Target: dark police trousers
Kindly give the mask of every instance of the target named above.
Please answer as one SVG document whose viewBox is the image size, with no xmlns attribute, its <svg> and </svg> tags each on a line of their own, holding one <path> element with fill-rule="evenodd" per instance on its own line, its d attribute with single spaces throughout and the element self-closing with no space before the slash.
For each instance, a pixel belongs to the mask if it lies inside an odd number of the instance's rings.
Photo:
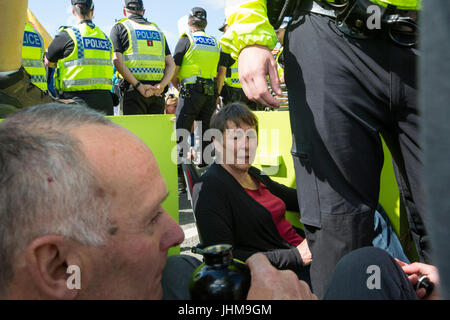
<svg viewBox="0 0 450 320">
<path fill-rule="evenodd" d="M 201 121 L 202 125 L 202 139 L 201 137 L 202 145 L 202 164 L 204 164 L 203 150 L 211 143 L 211 140 L 205 141 L 204 142 L 203 135 L 209 128 L 211 118 L 216 109 L 216 105 L 217 95 L 205 95 L 200 88 L 194 90 L 194 85 L 188 85 L 188 95 L 180 94 L 176 111 L 176 129 L 184 129 L 191 132 L 194 121 Z M 178 142 L 181 142 L 181 137 L 177 134 Z M 188 156 L 185 153 L 184 156 Z"/>
<path fill-rule="evenodd" d="M 140 92 L 129 85 L 126 81 L 123 85 L 125 87 L 121 90 L 121 94 L 123 101 L 123 114 L 126 115 L 154 114 L 163 114 L 165 107 L 164 93 L 160 96 L 156 96 L 146 97 L 142 96 Z M 143 85 L 148 82 L 142 81 Z M 164 92 L 168 91 L 166 88 Z"/>
<path fill-rule="evenodd" d="M 285 74 L 289 97 L 291 126 L 293 133 L 293 154 L 301 216 L 309 246 L 312 253 L 311 279 L 313 290 L 320 298 L 324 295 L 326 285 L 337 262 L 347 253 L 358 248 L 371 245 L 373 237 L 374 211 L 378 203 L 381 171 L 384 159 L 380 134 L 382 135 L 393 156 L 397 181 L 407 213 L 412 235 L 422 261 L 429 262 L 430 254 L 424 223 L 424 201 L 421 183 L 422 161 L 422 151 L 419 146 L 419 136 L 418 125 L 420 120 L 417 103 L 416 70 L 417 49 L 401 47 L 382 37 L 375 39 L 356 39 L 346 36 L 336 28 L 335 21 L 327 17 L 309 13 L 305 13 L 289 25 L 285 38 Z"/>
<path fill-rule="evenodd" d="M 237 88 L 228 86 L 225 83 L 222 89 L 221 96 L 222 96 L 224 105 L 226 105 L 234 102 L 238 102 L 246 104 L 250 109 L 256 111 L 260 110 L 264 110 L 264 106 L 259 105 L 255 102 L 248 99 L 244 92 L 242 88 Z"/>
<path fill-rule="evenodd" d="M 61 93 L 60 97 L 64 99 L 70 99 L 74 100 L 78 104 L 83 104 L 91 108 L 104 113 L 107 115 L 114 115 L 114 108 L 113 97 L 111 92 L 107 90 L 87 90 L 85 91 L 67 91 Z"/>
</svg>

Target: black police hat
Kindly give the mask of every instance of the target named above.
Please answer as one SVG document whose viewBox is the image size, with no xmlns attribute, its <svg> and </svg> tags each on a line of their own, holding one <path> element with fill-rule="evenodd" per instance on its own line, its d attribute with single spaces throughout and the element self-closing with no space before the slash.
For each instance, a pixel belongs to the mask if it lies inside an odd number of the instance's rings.
<svg viewBox="0 0 450 320">
<path fill-rule="evenodd" d="M 190 12 L 190 16 L 195 17 L 201 20 L 207 20 L 207 15 L 206 11 L 202 8 L 198 7 L 193 7 Z"/>
<path fill-rule="evenodd" d="M 224 32 L 226 27 L 228 26 L 226 22 L 226 19 L 225 19 L 222 26 L 218 28 L 219 31 Z"/>
<path fill-rule="evenodd" d="M 92 0 L 71 0 L 72 5 L 80 4 L 84 5 L 90 9 L 92 10 L 94 8 L 94 4 Z"/>
<path fill-rule="evenodd" d="M 125 6 L 127 9 L 134 10 L 142 10 L 144 9 L 144 5 L 142 0 L 125 0 Z"/>
</svg>

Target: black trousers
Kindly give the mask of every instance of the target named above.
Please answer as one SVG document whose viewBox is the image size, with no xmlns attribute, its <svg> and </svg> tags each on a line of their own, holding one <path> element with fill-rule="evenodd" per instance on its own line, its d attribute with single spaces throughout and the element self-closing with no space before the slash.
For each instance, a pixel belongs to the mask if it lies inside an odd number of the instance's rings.
<svg viewBox="0 0 450 320">
<path fill-rule="evenodd" d="M 320 15 L 306 13 L 289 24 L 285 38 L 285 74 L 289 98 L 291 126 L 293 133 L 293 155 L 302 222 L 306 225 L 306 235 L 312 254 L 311 279 L 314 292 L 322 298 L 325 287 L 337 262 L 347 253 L 358 248 L 371 245 L 373 237 L 374 212 L 378 202 L 380 183 L 380 175 L 384 159 L 380 132 L 385 140 L 393 156 L 398 184 L 408 215 L 411 231 L 422 261 L 429 262 L 428 237 L 423 223 L 425 210 L 421 180 L 422 166 L 422 151 L 419 145 L 419 115 L 417 106 L 416 63 L 418 52 L 414 49 L 395 46 L 389 39 L 356 39 L 346 36 L 337 29 L 334 20 Z"/>
<path fill-rule="evenodd" d="M 244 92 L 242 88 L 239 88 L 231 87 L 225 84 L 222 89 L 221 96 L 222 96 L 224 105 L 237 101 L 245 104 L 252 110 L 264 110 L 264 106 L 262 106 L 255 102 L 248 99 Z"/>
<path fill-rule="evenodd" d="M 216 105 L 217 95 L 206 95 L 201 91 L 188 86 L 187 90 L 188 94 L 180 94 L 176 111 L 176 129 L 184 129 L 191 132 L 194 121 L 201 121 L 202 127 L 201 137 L 202 143 L 202 152 L 201 163 L 205 165 L 203 152 L 207 146 L 211 143 L 211 140 L 204 141 L 203 136 L 204 132 L 209 129 L 211 118 L 216 109 Z M 177 139 L 178 143 L 182 142 L 184 136 L 177 133 Z M 187 141 L 183 142 L 187 144 Z"/>
<path fill-rule="evenodd" d="M 154 114 L 164 114 L 165 104 L 164 96 L 158 97 L 159 96 L 154 96 L 147 98 L 143 96 L 136 90 L 132 86 L 122 92 L 123 106 L 123 114 L 126 115 Z"/>
<path fill-rule="evenodd" d="M 420 104 L 423 115 L 424 160 L 427 207 L 430 216 L 428 220 L 431 240 L 433 247 L 433 261 L 439 270 L 440 282 L 440 296 L 445 299 L 450 299 L 450 248 L 448 240 L 450 225 L 450 199 L 448 195 L 450 188 L 450 114 L 449 110 L 450 92 L 450 87 L 448 79 L 450 72 L 450 43 L 447 39 L 450 32 L 450 7 L 448 1 L 441 0 L 425 1 L 423 5 L 422 22 L 422 36 L 421 43 L 423 54 L 421 58 L 419 78 L 420 82 Z"/>
<path fill-rule="evenodd" d="M 378 248 L 370 247 L 364 247 L 351 252 L 341 259 L 334 270 L 325 294 L 324 300 L 417 300 L 418 298 L 413 287 L 409 281 L 406 275 L 396 261 L 386 252 Z"/>
<path fill-rule="evenodd" d="M 84 104 L 91 108 L 104 113 L 107 115 L 114 115 L 114 110 L 113 97 L 111 92 L 107 90 L 90 90 L 88 91 L 74 91 L 76 92 L 68 91 L 64 92 L 59 96 L 64 99 L 70 99 L 74 100 L 78 104 Z"/>
</svg>

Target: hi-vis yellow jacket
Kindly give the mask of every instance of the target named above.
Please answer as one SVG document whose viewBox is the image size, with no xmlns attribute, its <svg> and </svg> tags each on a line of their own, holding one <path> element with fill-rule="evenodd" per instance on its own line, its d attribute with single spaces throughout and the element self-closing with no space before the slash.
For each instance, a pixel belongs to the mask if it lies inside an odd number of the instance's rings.
<svg viewBox="0 0 450 320">
<path fill-rule="evenodd" d="M 75 47 L 71 54 L 67 57 L 58 61 L 55 82 L 56 88 L 61 91 L 112 90 L 113 69 L 112 62 L 113 47 L 109 38 L 96 26 L 92 29 L 86 22 L 73 27 L 66 27 L 59 29 L 66 31 L 72 39 Z"/>
<path fill-rule="evenodd" d="M 208 35 L 203 31 L 197 31 L 192 33 L 183 34 L 182 37 L 186 35 L 190 41 L 190 46 L 183 58 L 181 66 L 178 75 L 180 82 L 187 84 L 195 82 L 197 77 L 208 79 L 214 79 L 217 75 L 217 69 L 220 56 L 220 49 L 218 41 L 213 37 Z"/>
<path fill-rule="evenodd" d="M 234 63 L 234 64 L 230 66 L 231 75 L 230 76 L 225 78 L 225 82 L 228 86 L 236 88 L 241 88 L 242 90 L 242 86 L 239 79 L 238 65 L 238 61 L 236 59 Z"/>
<path fill-rule="evenodd" d="M 137 23 L 129 19 L 125 18 L 117 23 L 123 24 L 128 33 L 129 47 L 123 54 L 124 62 L 136 79 L 141 81 L 145 80 L 154 81 L 159 81 L 164 77 L 165 65 L 165 38 L 163 32 L 153 23 L 146 25 Z M 119 78 L 123 78 L 122 77 L 119 73 Z"/>
<path fill-rule="evenodd" d="M 267 7 L 266 0 L 226 0 L 226 5 L 225 12 L 227 19 L 226 23 L 229 27 L 221 39 L 222 50 L 227 53 L 230 53 L 233 59 L 237 60 L 240 52 L 244 47 L 255 44 L 267 46 L 271 50 L 274 48 L 277 42 L 276 34 L 267 17 Z M 419 9 L 421 0 L 371 0 L 372 2 L 386 6 L 389 4 L 397 6 L 399 9 L 410 10 L 415 10 Z M 331 3 L 335 0 L 329 0 Z"/>
<path fill-rule="evenodd" d="M 44 40 L 37 30 L 36 31 L 31 23 L 27 22 L 25 28 L 22 51 L 22 64 L 31 77 L 31 82 L 42 90 L 44 91 L 48 90 L 47 81 L 47 75 L 45 67 L 43 61 L 43 57 L 45 50 Z"/>
</svg>

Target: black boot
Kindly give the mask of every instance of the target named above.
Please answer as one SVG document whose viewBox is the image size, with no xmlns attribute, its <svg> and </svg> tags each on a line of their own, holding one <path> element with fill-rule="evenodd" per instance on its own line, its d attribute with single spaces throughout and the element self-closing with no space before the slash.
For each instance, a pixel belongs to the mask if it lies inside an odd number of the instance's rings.
<svg viewBox="0 0 450 320">
<path fill-rule="evenodd" d="M 177 166 L 178 170 L 178 190 L 179 194 L 183 194 L 186 193 L 186 185 L 184 176 L 182 168 L 182 166 L 180 165 Z"/>
</svg>

